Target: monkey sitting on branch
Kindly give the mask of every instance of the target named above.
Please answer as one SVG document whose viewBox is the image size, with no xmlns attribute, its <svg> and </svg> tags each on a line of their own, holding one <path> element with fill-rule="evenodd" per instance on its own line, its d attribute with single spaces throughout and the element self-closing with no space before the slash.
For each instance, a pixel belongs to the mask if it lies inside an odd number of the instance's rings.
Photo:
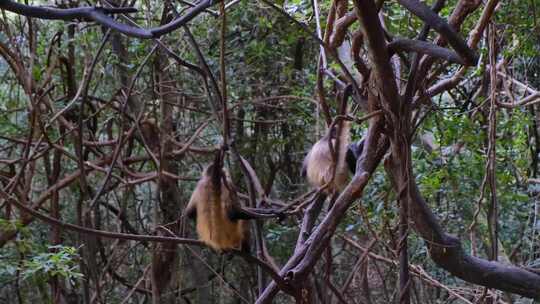
<svg viewBox="0 0 540 304">
<path fill-rule="evenodd" d="M 303 161 L 302 172 L 302 176 L 307 178 L 310 185 L 314 187 L 320 188 L 324 187 L 323 192 L 334 197 L 342 191 L 347 184 L 349 176 L 349 167 L 347 161 L 348 148 L 350 141 L 350 134 L 351 122 L 345 118 L 346 110 L 346 100 L 351 93 L 351 89 L 349 85 L 344 91 L 342 96 L 340 113 L 343 115 L 331 124 L 326 133 L 320 140 L 315 143 Z"/>
<path fill-rule="evenodd" d="M 326 186 L 323 191 L 329 195 L 337 194 L 343 190 L 347 184 L 349 176 L 349 169 L 346 160 L 347 149 L 350 139 L 349 134 L 351 121 L 343 121 L 340 128 L 336 128 L 336 125 L 329 128 L 324 136 L 320 140 L 315 143 L 305 158 L 303 163 L 302 174 L 308 181 L 311 186 L 320 188 Z M 333 154 L 336 149 L 337 153 Z"/>
<path fill-rule="evenodd" d="M 189 202 L 184 212 L 189 218 L 196 218 L 196 227 L 199 239 L 210 247 L 219 252 L 231 250 L 235 249 L 249 252 L 249 237 L 245 219 L 251 218 L 243 213 L 238 205 L 237 196 L 227 172 L 223 168 L 223 150 L 218 152 L 213 163 L 206 167 L 192 194 Z"/>
</svg>

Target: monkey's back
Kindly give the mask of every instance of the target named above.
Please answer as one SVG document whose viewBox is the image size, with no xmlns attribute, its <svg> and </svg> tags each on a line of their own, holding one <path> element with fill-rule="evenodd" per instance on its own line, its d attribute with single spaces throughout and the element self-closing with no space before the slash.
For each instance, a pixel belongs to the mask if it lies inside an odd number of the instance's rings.
<svg viewBox="0 0 540 304">
<path fill-rule="evenodd" d="M 307 163 L 306 174 L 308 181 L 312 186 L 317 187 L 321 187 L 330 181 L 332 177 L 331 172 L 333 163 L 327 139 L 321 139 L 313 146 L 307 157 L 308 158 Z"/>
<path fill-rule="evenodd" d="M 334 164 L 327 137 L 322 137 L 312 148 L 307 157 L 307 162 L 306 175 L 309 183 L 315 187 L 320 187 L 332 181 L 332 169 Z M 349 176 L 348 169 L 345 162 L 345 157 L 347 146 L 350 140 L 349 136 L 350 122 L 344 122 L 341 132 L 342 134 L 340 142 L 340 146 L 334 181 L 330 184 L 325 192 L 328 193 L 341 192 L 347 184 Z M 336 140 L 332 139 L 332 145 L 335 147 Z"/>
<path fill-rule="evenodd" d="M 244 238 L 244 222 L 240 220 L 233 221 L 229 219 L 228 213 L 232 205 L 230 193 L 223 183 L 221 185 L 221 194 L 219 198 L 209 178 L 204 178 L 199 181 L 191 199 L 196 204 L 197 216 L 197 222 L 196 226 L 199 239 L 217 251 L 232 249 L 240 249 Z"/>
</svg>

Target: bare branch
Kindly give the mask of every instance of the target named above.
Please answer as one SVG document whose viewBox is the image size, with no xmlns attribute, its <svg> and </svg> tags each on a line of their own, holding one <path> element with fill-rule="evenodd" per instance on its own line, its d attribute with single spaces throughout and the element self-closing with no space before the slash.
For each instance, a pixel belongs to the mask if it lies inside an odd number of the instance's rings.
<svg viewBox="0 0 540 304">
<path fill-rule="evenodd" d="M 464 65 L 466 64 L 460 56 L 454 52 L 450 50 L 436 45 L 428 42 L 418 40 L 406 39 L 396 39 L 389 43 L 388 46 L 390 53 L 395 52 L 416 52 L 422 54 L 428 55 L 433 57 L 442 59 L 450 62 Z"/>
<path fill-rule="evenodd" d="M 175 30 L 186 24 L 208 8 L 222 1 L 223 0 L 204 0 L 192 7 L 182 16 L 164 25 L 154 28 L 146 29 L 119 23 L 107 14 L 119 14 L 134 13 L 138 11 L 134 8 L 130 7 L 122 8 L 86 7 L 63 9 L 48 7 L 31 6 L 22 4 L 9 0 L 2 0 L 0 3 L 0 8 L 21 15 L 34 18 L 69 21 L 70 20 L 77 20 L 94 21 L 106 27 L 120 32 L 128 36 L 146 39 L 158 38 Z"/>
<path fill-rule="evenodd" d="M 453 30 L 451 26 L 435 13 L 425 4 L 417 0 L 398 0 L 398 2 L 415 15 L 421 19 L 445 38 L 459 55 L 462 57 L 464 62 L 468 65 L 476 65 L 478 60 L 478 56 L 457 33 Z"/>
</svg>

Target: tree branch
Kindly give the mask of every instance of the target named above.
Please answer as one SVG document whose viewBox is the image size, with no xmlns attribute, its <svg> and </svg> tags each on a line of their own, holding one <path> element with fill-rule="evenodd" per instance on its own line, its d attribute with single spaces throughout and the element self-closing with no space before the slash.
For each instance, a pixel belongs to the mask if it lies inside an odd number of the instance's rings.
<svg viewBox="0 0 540 304">
<path fill-rule="evenodd" d="M 465 65 L 466 63 L 459 55 L 454 52 L 450 50 L 436 45 L 428 42 L 418 40 L 406 39 L 396 39 L 388 44 L 388 47 L 390 54 L 398 52 L 415 52 L 426 55 L 445 60 L 454 63 Z"/>
<path fill-rule="evenodd" d="M 208 8 L 224 0 L 204 0 L 192 7 L 182 16 L 164 25 L 155 28 L 145 29 L 120 23 L 107 14 L 117 14 L 136 13 L 137 9 L 130 7 L 109 8 L 101 7 L 83 7 L 63 9 L 48 7 L 31 6 L 19 3 L 9 0 L 0 0 L 0 8 L 24 16 L 35 18 L 67 21 L 81 19 L 86 21 L 91 20 L 111 29 L 116 30 L 128 36 L 146 39 L 158 38 L 177 29 L 186 24 Z"/>
<path fill-rule="evenodd" d="M 444 232 L 437 219 L 423 198 L 415 182 L 411 181 L 411 195 L 408 203 L 411 214 L 416 215 L 412 219 L 412 224 L 417 232 L 426 242 L 431 257 L 435 263 L 455 276 L 469 282 L 491 288 L 514 293 L 531 298 L 540 299 L 540 275 L 523 268 L 486 260 L 466 254 L 462 247 L 460 240 L 455 237 L 449 235 Z M 387 171 L 393 180 L 400 172 L 396 172 L 396 168 L 389 168 L 385 162 Z"/>
<path fill-rule="evenodd" d="M 451 26 L 435 13 L 425 4 L 417 0 L 398 0 L 399 3 L 412 13 L 421 19 L 446 39 L 458 54 L 462 57 L 465 64 L 470 65 L 476 65 L 478 59 L 478 55 L 472 49 L 468 47 L 467 43 L 460 37 L 458 33 L 453 30 Z"/>
</svg>

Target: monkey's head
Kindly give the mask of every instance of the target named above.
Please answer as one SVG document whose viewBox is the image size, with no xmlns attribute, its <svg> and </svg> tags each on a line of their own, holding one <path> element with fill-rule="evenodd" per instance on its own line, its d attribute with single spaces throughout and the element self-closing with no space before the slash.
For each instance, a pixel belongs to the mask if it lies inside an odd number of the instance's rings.
<svg viewBox="0 0 540 304">
<path fill-rule="evenodd" d="M 224 179 L 228 181 L 230 180 L 230 176 L 228 170 L 222 168 L 214 163 L 212 163 L 205 168 L 202 175 L 203 178 L 211 180 L 212 184 L 217 187 L 222 183 Z"/>
<path fill-rule="evenodd" d="M 215 155 L 213 162 L 209 165 L 207 166 L 203 172 L 203 178 L 209 178 L 216 187 L 221 184 L 222 177 L 225 177 L 226 175 L 223 169 L 224 151 L 225 153 L 224 149 L 220 149 Z"/>
<path fill-rule="evenodd" d="M 212 163 L 205 168 L 203 172 L 203 177 L 210 178 L 212 178 L 217 177 L 222 175 L 222 170 L 218 164 Z"/>
</svg>

